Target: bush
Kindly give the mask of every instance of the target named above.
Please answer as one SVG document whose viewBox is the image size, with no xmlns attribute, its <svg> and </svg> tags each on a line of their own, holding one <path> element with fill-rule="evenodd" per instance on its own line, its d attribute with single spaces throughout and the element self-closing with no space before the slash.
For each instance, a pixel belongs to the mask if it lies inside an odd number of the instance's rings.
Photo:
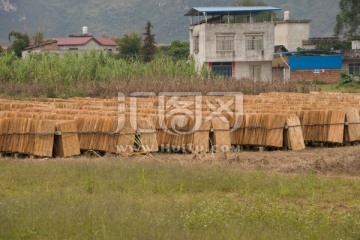
<svg viewBox="0 0 360 240">
<path fill-rule="evenodd" d="M 344 85 L 349 84 L 353 82 L 353 77 L 352 75 L 345 72 L 341 72 L 339 85 Z"/>
</svg>

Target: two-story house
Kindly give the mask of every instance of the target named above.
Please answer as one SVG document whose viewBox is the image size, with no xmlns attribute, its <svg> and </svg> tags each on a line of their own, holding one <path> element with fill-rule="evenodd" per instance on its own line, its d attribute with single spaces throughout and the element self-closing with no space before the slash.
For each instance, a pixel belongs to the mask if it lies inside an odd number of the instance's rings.
<svg viewBox="0 0 360 240">
<path fill-rule="evenodd" d="M 238 79 L 247 78 L 257 80 L 272 80 L 272 61 L 274 53 L 275 40 L 274 33 L 274 25 L 273 16 L 274 12 L 281 9 L 268 6 L 260 6 L 258 7 L 196 7 L 191 9 L 185 16 L 189 16 L 191 23 L 189 28 L 190 44 L 190 54 L 199 68 L 205 64 L 216 74 L 226 77 L 233 77 Z"/>
</svg>

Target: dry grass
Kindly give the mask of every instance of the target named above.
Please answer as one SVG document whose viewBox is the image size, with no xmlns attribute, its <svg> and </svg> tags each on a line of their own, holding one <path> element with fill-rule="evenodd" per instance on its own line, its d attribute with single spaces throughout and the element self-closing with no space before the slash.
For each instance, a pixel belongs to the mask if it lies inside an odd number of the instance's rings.
<svg viewBox="0 0 360 240">
<path fill-rule="evenodd" d="M 36 84 L 25 83 L 3 82 L 0 85 L 0 95 L 3 97 L 15 97 L 19 98 L 34 97 L 64 98 L 77 97 L 94 97 L 107 98 L 116 97 L 119 91 L 128 95 L 135 92 L 199 92 L 205 94 L 209 92 L 221 92 L 238 91 L 247 94 L 257 94 L 267 92 L 297 92 L 308 93 L 313 87 L 307 83 L 291 82 L 286 84 L 261 82 L 255 83 L 249 80 L 208 79 L 163 79 L 159 78 L 153 79 L 146 78 L 129 81 L 115 80 L 104 82 L 98 82 L 92 81 L 75 83 L 72 85 L 63 85 L 60 83 L 49 84 L 40 82 Z"/>
</svg>

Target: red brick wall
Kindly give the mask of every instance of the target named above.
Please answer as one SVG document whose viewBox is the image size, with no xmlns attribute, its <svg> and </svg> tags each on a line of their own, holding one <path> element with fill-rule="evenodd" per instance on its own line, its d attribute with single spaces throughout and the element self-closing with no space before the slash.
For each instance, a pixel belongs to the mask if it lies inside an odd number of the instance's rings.
<svg viewBox="0 0 360 240">
<path fill-rule="evenodd" d="M 232 62 L 232 77 L 235 78 L 236 77 L 235 73 L 236 69 L 236 62 Z"/>
<path fill-rule="evenodd" d="M 329 83 L 334 83 L 338 82 L 340 77 L 341 69 L 320 69 L 320 73 L 314 73 L 314 70 L 292 70 L 291 73 L 291 80 L 294 81 L 303 80 L 310 81 L 315 80 L 324 82 Z"/>
</svg>

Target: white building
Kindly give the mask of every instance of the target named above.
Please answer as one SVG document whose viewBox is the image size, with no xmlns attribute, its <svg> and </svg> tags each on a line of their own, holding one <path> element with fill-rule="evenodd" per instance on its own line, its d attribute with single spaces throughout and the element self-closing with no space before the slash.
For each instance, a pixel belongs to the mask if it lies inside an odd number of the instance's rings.
<svg viewBox="0 0 360 240">
<path fill-rule="evenodd" d="M 352 49 L 355 50 L 360 50 L 360 40 L 355 39 L 357 40 L 352 40 Z"/>
<path fill-rule="evenodd" d="M 275 40 L 274 31 L 273 12 L 282 9 L 266 6 L 261 6 L 257 7 L 199 7 L 193 8 L 184 16 L 189 16 L 191 23 L 189 28 L 190 42 L 190 53 L 199 68 L 205 64 L 215 73 L 226 77 L 243 78 L 247 78 L 257 80 L 272 80 L 272 61 L 274 53 Z"/>
<path fill-rule="evenodd" d="M 284 11 L 284 21 L 276 21 L 275 26 L 275 45 L 282 45 L 286 47 L 290 51 L 297 51 L 298 48 L 304 48 L 303 42 L 304 44 L 309 40 L 310 36 L 310 24 L 311 20 L 290 20 L 290 11 Z M 313 46 L 308 46 L 305 48 L 309 49 L 316 48 Z"/>
</svg>

